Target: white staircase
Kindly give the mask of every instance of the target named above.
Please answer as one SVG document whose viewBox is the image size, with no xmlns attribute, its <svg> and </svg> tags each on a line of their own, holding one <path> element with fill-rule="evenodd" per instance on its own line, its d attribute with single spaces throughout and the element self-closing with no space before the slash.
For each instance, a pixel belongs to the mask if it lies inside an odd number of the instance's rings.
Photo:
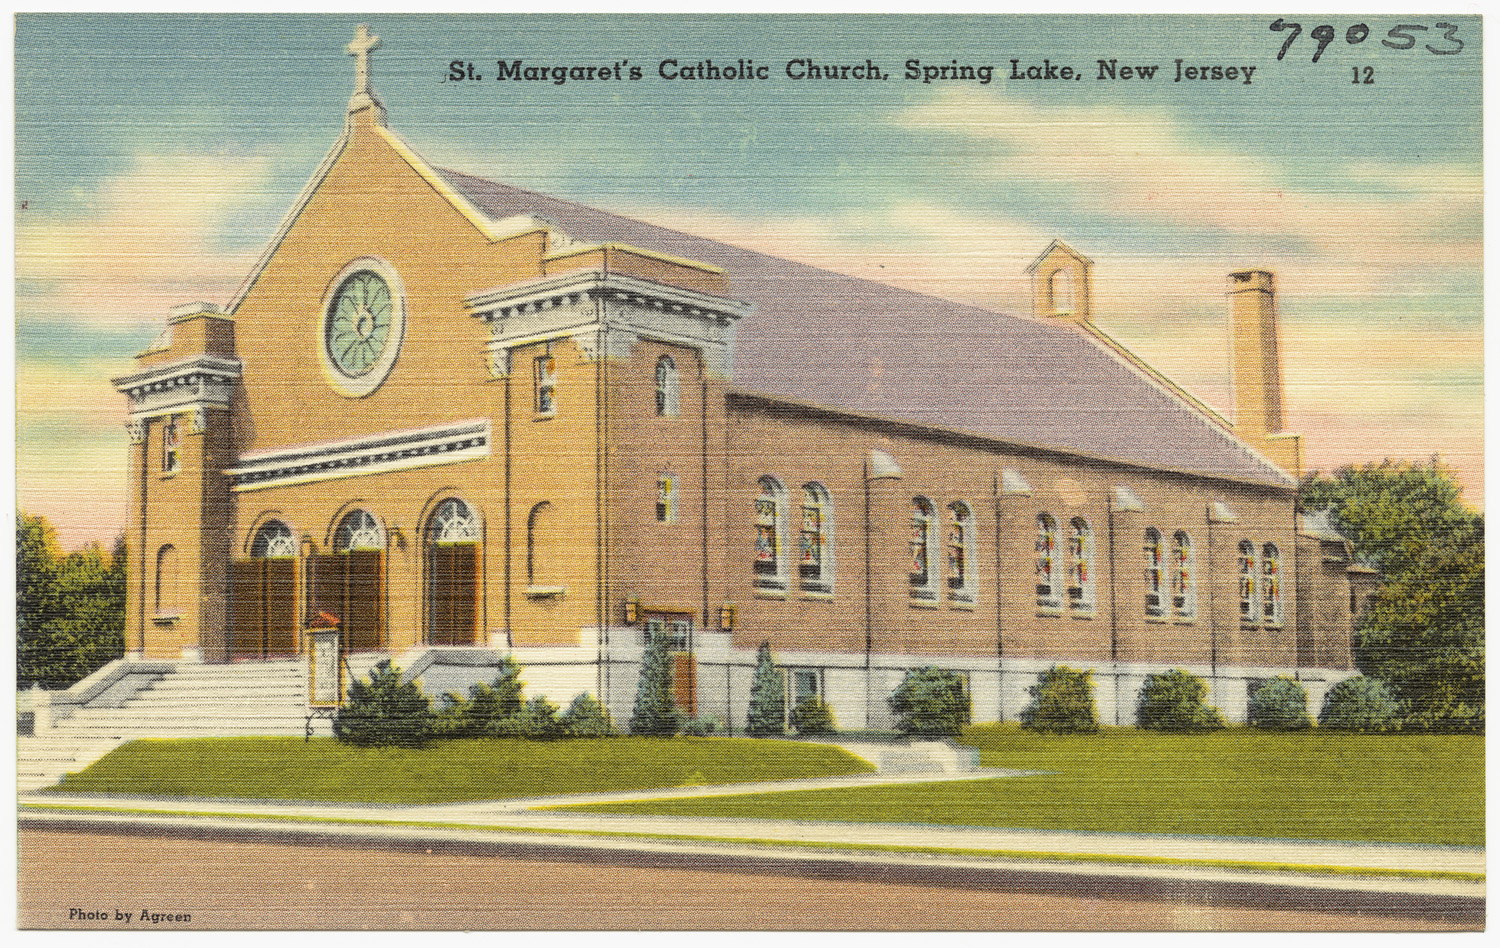
<svg viewBox="0 0 1500 948">
<path fill-rule="evenodd" d="M 23 737 L 17 738 L 17 789 L 19 794 L 54 785 L 66 774 L 79 772 L 103 757 L 124 741 L 119 739 L 83 738 L 69 736 Z"/>
<path fill-rule="evenodd" d="M 217 665 L 213 664 L 180 663 L 157 680 L 118 703 L 90 702 L 79 707 L 70 717 L 55 721 L 47 736 L 87 739 L 132 739 L 150 737 L 195 737 L 237 735 L 303 734 L 306 717 L 307 664 L 305 659 Z M 325 734 L 330 732 L 327 719 L 313 721 Z"/>
</svg>

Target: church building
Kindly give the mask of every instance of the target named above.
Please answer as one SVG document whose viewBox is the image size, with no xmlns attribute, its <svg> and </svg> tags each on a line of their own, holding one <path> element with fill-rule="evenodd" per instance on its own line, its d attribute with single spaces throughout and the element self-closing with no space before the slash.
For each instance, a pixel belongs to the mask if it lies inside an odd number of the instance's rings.
<svg viewBox="0 0 1500 948">
<path fill-rule="evenodd" d="M 362 27 L 353 45 L 358 79 L 341 134 L 232 301 L 183 305 L 116 388 L 129 399 L 128 650 L 146 657 L 213 662 L 261 661 L 306 654 L 309 628 L 336 624 L 346 653 L 389 653 L 434 694 L 488 678 L 507 652 L 523 664 L 527 691 L 562 703 L 589 691 L 626 722 L 645 645 L 664 636 L 675 653 L 678 705 L 743 728 L 757 647 L 768 641 L 793 701 L 820 695 L 844 728 L 889 727 L 888 697 L 908 669 L 937 664 L 967 678 L 975 721 L 1015 719 L 1039 673 L 1057 663 L 1094 670 L 1101 720 L 1132 724 L 1136 690 L 1147 674 L 1181 666 L 1211 681 L 1213 700 L 1238 720 L 1258 682 L 1279 674 L 1301 678 L 1313 699 L 1351 672 L 1351 632 L 1359 575 L 1343 538 L 1295 511 L 1302 442 L 1283 430 L 1274 275 L 1255 269 L 1227 276 L 1235 417 L 1225 419 L 1100 332 L 1091 320 L 1091 261 L 1057 240 L 1030 267 L 1033 312 L 1014 316 L 826 271 L 430 165 L 391 130 L 369 77 L 374 39 Z"/>
</svg>

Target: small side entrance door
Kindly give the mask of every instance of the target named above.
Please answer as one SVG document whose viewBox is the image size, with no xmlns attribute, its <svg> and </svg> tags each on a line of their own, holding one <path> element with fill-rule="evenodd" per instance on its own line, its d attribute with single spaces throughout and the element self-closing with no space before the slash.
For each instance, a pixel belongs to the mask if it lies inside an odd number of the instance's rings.
<svg viewBox="0 0 1500 948">
<path fill-rule="evenodd" d="M 645 616 L 645 643 L 648 647 L 660 638 L 665 637 L 672 657 L 674 701 L 678 709 L 689 715 L 696 715 L 696 663 L 692 653 L 693 615 L 684 613 L 658 613 L 648 612 Z"/>
</svg>

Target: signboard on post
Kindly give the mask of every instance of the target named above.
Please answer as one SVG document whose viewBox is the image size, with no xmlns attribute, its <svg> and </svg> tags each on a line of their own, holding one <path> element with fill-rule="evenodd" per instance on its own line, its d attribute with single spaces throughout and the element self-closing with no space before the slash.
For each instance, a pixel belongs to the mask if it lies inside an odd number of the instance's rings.
<svg viewBox="0 0 1500 948">
<path fill-rule="evenodd" d="M 340 706 L 344 695 L 340 643 L 340 629 L 334 628 L 308 629 L 310 655 L 309 668 L 309 707 L 314 708 L 334 708 Z"/>
</svg>

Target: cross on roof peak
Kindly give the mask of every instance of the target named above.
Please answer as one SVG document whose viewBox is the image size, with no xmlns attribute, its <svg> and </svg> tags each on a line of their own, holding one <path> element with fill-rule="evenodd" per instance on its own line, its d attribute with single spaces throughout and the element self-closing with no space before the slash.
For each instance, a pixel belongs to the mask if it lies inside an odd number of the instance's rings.
<svg viewBox="0 0 1500 948">
<path fill-rule="evenodd" d="M 356 30 L 354 40 L 347 46 L 347 53 L 356 58 L 356 85 L 355 94 L 373 95 L 371 82 L 370 63 L 370 52 L 380 46 L 381 41 L 379 37 L 369 33 L 368 24 L 359 24 Z"/>
</svg>

